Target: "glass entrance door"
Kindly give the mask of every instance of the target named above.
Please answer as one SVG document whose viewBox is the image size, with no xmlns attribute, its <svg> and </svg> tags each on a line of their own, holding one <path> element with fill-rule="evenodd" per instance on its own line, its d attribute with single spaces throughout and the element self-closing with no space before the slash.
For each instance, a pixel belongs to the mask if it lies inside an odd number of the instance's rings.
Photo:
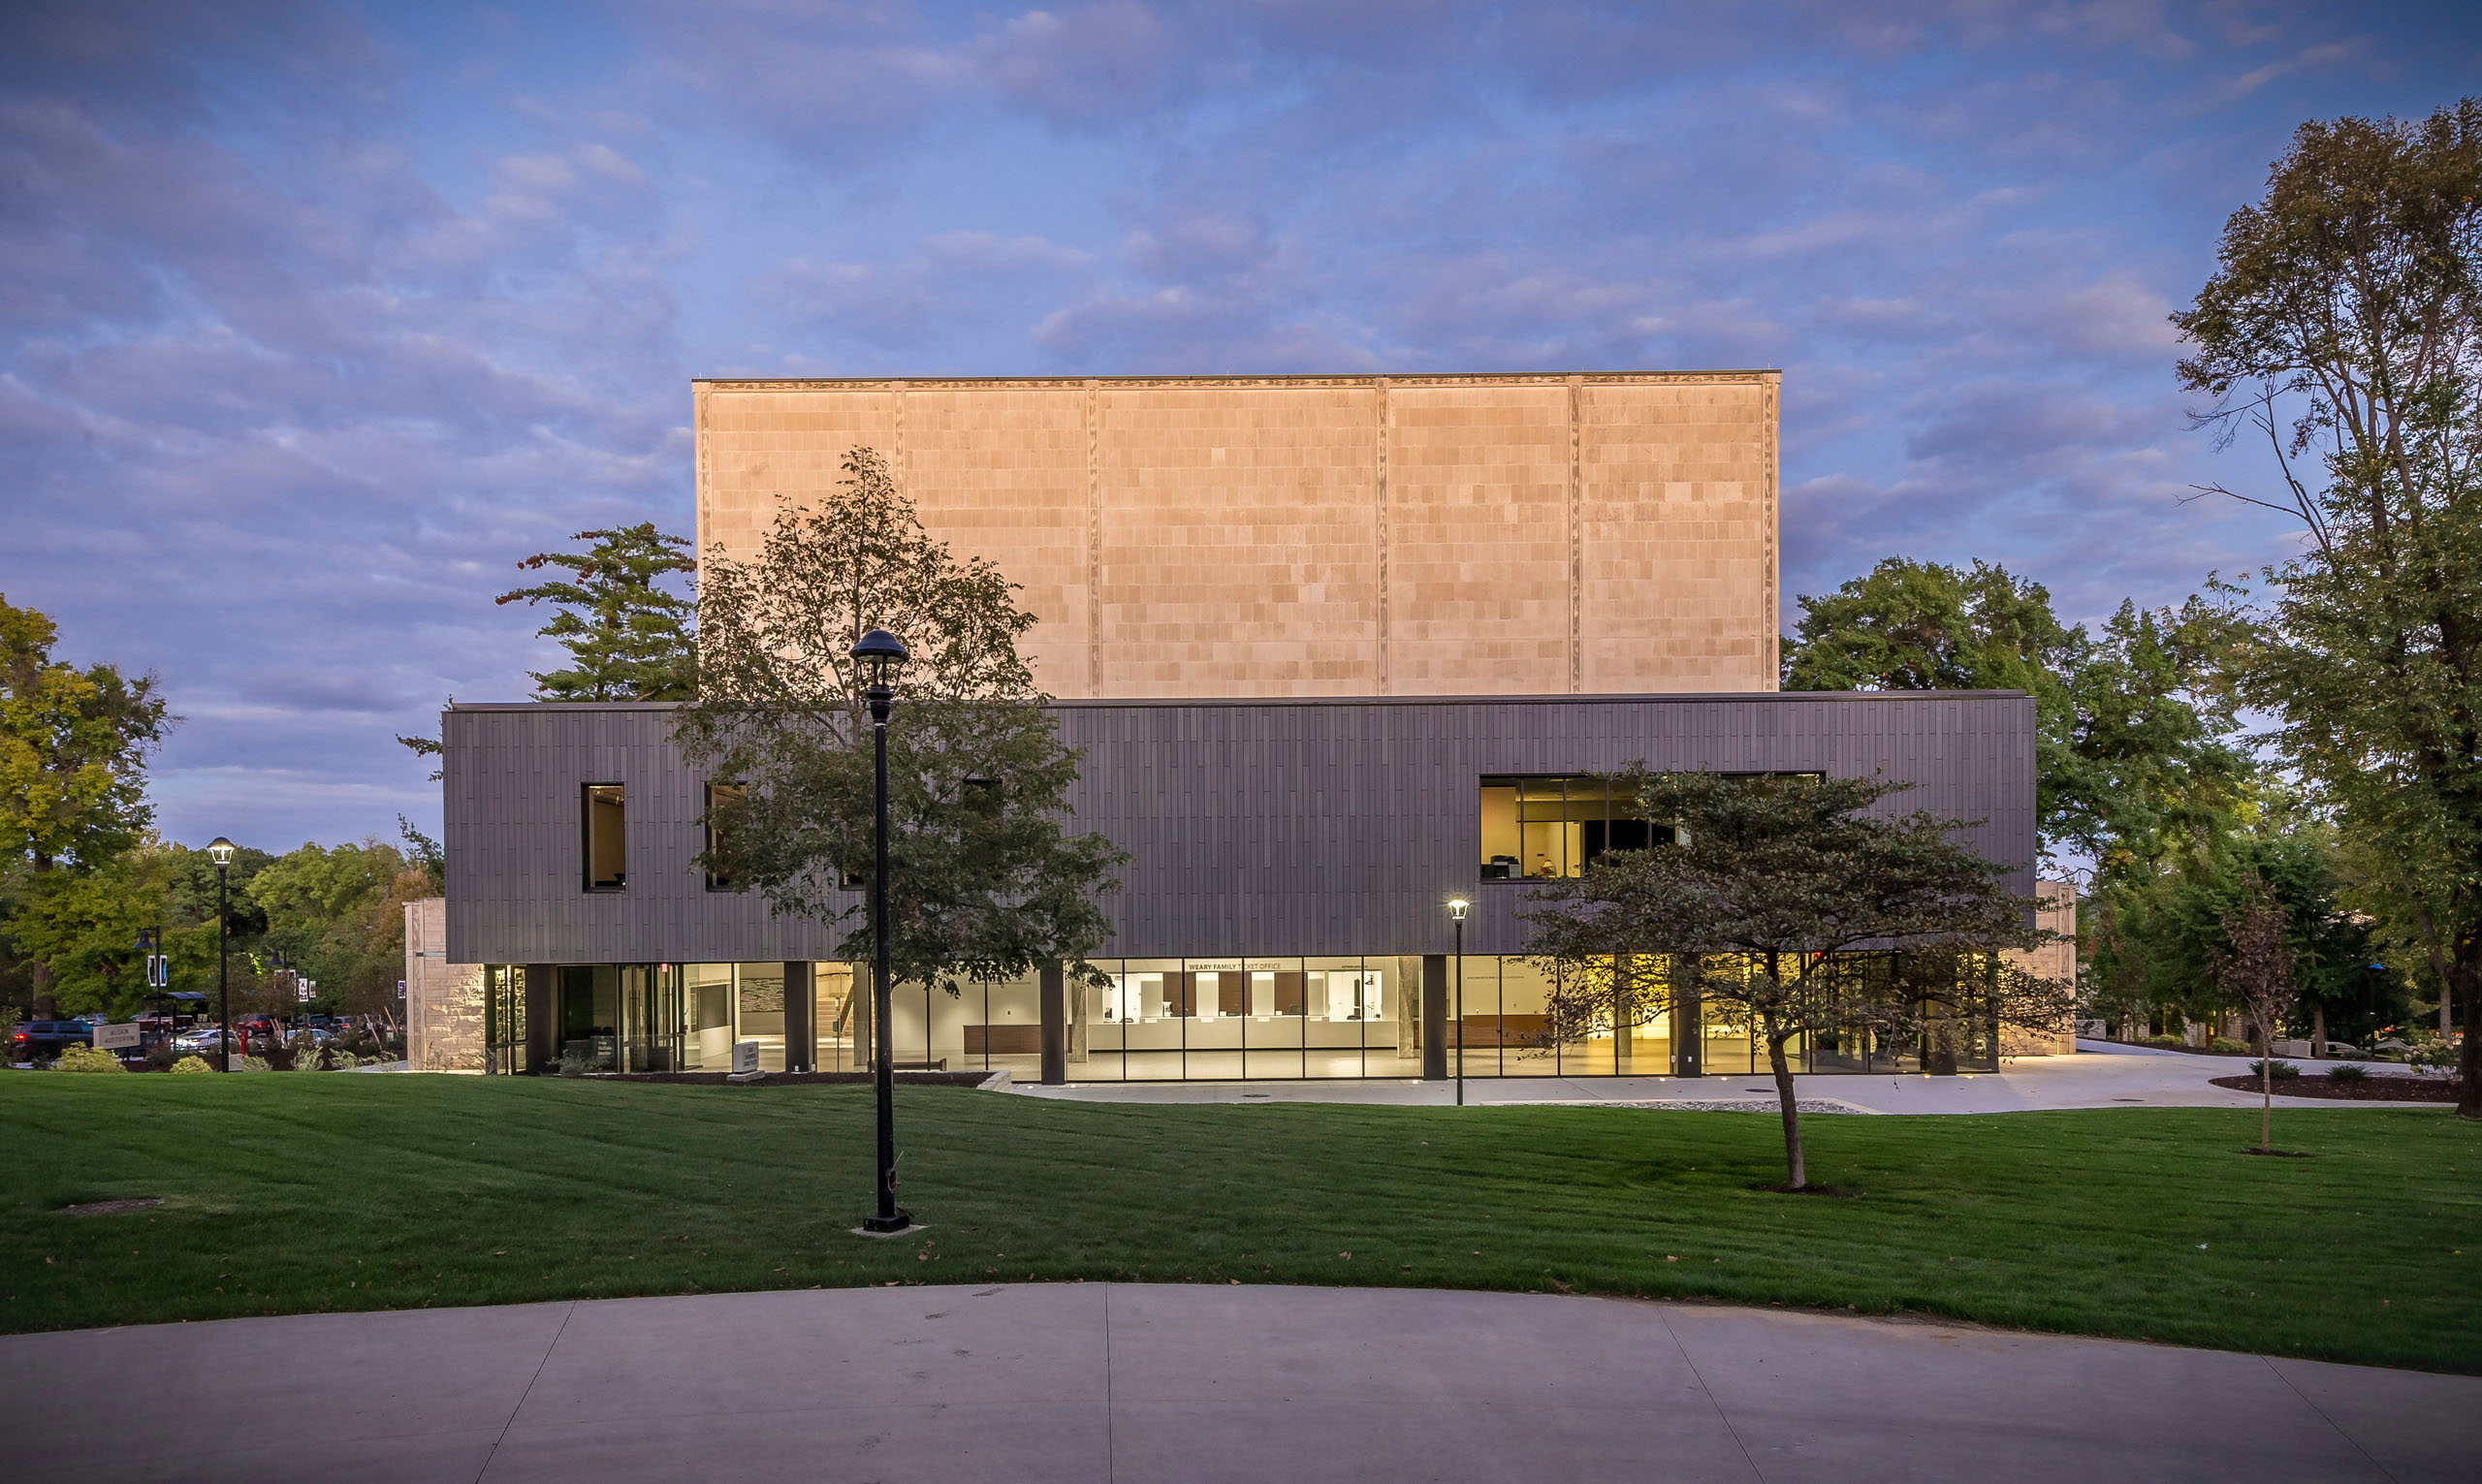
<svg viewBox="0 0 2482 1484">
<path fill-rule="evenodd" d="M 684 1069 L 685 1011 L 682 967 L 675 965 L 631 964 L 619 966 L 619 986 L 626 1031 L 627 1070 L 638 1072 L 664 1072 Z"/>
</svg>

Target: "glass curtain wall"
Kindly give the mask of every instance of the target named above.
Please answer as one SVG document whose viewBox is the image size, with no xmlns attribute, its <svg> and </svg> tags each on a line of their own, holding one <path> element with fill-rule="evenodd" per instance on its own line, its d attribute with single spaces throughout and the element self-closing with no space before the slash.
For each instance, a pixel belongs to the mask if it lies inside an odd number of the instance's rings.
<svg viewBox="0 0 2482 1484">
<path fill-rule="evenodd" d="M 1419 958 L 1344 956 L 1098 961 L 1104 984 L 1069 984 L 1066 1031 L 1067 1073 L 1072 1081 L 1237 1080 L 1419 1076 L 1414 1026 L 1418 1014 Z"/>
<path fill-rule="evenodd" d="M 1420 1077 L 1420 956 L 1098 960 L 1102 982 L 1066 984 L 1065 1067 L 1071 1082 Z M 557 1058 L 587 1071 L 727 1070 L 736 1041 L 757 1041 L 762 1070 L 784 1067 L 784 965 L 768 963 L 560 965 L 556 971 L 552 1042 Z M 1661 955 L 1629 959 L 1594 980 L 1599 994 L 1619 979 L 1637 1021 L 1563 1042 L 1552 1038 L 1548 1004 L 1555 986 L 1544 969 L 1521 956 L 1470 954 L 1448 967 L 1445 1051 L 1467 1077 L 1670 1075 L 1674 1054 L 1674 1015 L 1662 1005 L 1673 964 Z M 1041 1075 L 1040 980 L 1029 976 L 967 986 L 961 995 L 906 984 L 891 997 L 898 1068 L 1005 1072 L 1028 1082 Z M 1798 1073 L 1889 1073 L 1996 1070 L 1999 1037 L 1980 993 L 1990 965 L 1969 957 L 1937 963 L 1938 999 L 1916 1004 L 1926 1030 L 1901 1037 L 1852 1030 L 1801 1038 L 1787 1049 Z M 866 1071 L 871 1063 L 867 976 L 841 963 L 811 965 L 816 1065 L 827 1071 Z M 524 967 L 484 967 L 486 1069 L 499 1073 L 525 1072 L 527 1028 Z M 1765 1043 L 1710 995 L 1694 1017 L 1708 1076 L 1765 1075 Z M 1930 965 L 1889 955 L 1858 962 L 1851 982 L 1824 993 L 1889 995 L 1898 974 L 1919 987 Z M 1752 971 L 1738 959 L 1708 959 L 1702 969 L 1710 983 Z"/>
</svg>

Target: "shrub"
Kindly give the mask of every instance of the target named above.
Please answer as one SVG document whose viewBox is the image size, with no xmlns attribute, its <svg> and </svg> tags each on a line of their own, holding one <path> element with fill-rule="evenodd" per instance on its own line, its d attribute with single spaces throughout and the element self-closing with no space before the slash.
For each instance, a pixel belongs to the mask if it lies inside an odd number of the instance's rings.
<svg viewBox="0 0 2482 1484">
<path fill-rule="evenodd" d="M 2452 1074 L 2459 1065 L 2458 1049 L 2445 1039 L 2434 1033 L 2427 1033 L 2412 1042 L 2412 1048 L 2403 1058 L 2406 1062 L 2427 1072 L 2447 1072 Z"/>
<path fill-rule="evenodd" d="M 172 1066 L 171 1071 L 175 1074 L 214 1073 L 214 1069 L 207 1060 L 197 1055 L 190 1055 L 182 1058 Z"/>
<path fill-rule="evenodd" d="M 2243 1043 L 2223 1037 L 2214 1037 L 2210 1042 L 2208 1048 L 2211 1052 L 2225 1054 L 2238 1054 L 2245 1052 L 2247 1048 Z"/>
<path fill-rule="evenodd" d="M 2285 1080 L 2300 1076 L 2300 1069 L 2292 1063 L 2278 1059 L 2272 1063 L 2272 1080 Z M 2251 1075 L 2264 1075 L 2266 1071 L 2266 1063 L 2261 1060 L 2254 1060 L 2248 1064 Z"/>
<path fill-rule="evenodd" d="M 266 1072 L 272 1069 L 268 1061 L 260 1057 L 245 1055 L 239 1058 L 236 1064 L 236 1070 L 243 1072 Z"/>
<path fill-rule="evenodd" d="M 2355 1063 L 2346 1062 L 2336 1065 L 2329 1069 L 2326 1074 L 2331 1081 L 2356 1083 L 2369 1081 L 2371 1074 L 2365 1066 Z"/>
<path fill-rule="evenodd" d="M 287 1070 L 298 1071 L 317 1071 L 326 1069 L 321 1048 L 312 1042 L 302 1039 L 290 1049 L 291 1062 Z"/>
<path fill-rule="evenodd" d="M 2169 1033 L 2150 1035 L 2143 1039 L 2139 1044 L 2165 1049 L 2179 1049 L 2184 1047 L 2186 1043 L 2180 1037 Z"/>
<path fill-rule="evenodd" d="M 111 1052 L 80 1045 L 71 1045 L 63 1050 L 54 1063 L 54 1070 L 69 1072 L 101 1073 L 126 1073 L 127 1069 Z"/>
</svg>

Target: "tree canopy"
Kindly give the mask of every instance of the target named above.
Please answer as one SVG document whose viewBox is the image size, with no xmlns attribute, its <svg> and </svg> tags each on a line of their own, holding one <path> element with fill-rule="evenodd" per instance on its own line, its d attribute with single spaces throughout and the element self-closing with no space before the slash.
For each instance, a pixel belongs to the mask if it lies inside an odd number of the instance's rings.
<svg viewBox="0 0 2482 1484">
<path fill-rule="evenodd" d="M 767 897 L 775 910 L 845 926 L 837 953 L 854 963 L 873 963 L 874 945 L 860 882 L 873 856 L 873 735 L 849 648 L 864 631 L 887 628 L 909 648 L 889 730 L 892 978 L 945 987 L 1016 976 L 1057 958 L 1082 973 L 1109 931 L 1097 897 L 1115 888 L 1122 853 L 1099 836 L 1068 837 L 1060 826 L 1080 756 L 1062 742 L 1016 643 L 1034 624 L 1005 577 L 986 560 L 960 558 L 923 530 L 881 457 L 853 449 L 836 492 L 813 507 L 784 509 L 755 555 L 745 562 L 712 552 L 699 597 L 701 696 L 679 713 L 676 734 L 683 750 L 719 783 L 709 810 L 709 871 Z"/>
<path fill-rule="evenodd" d="M 143 765 L 175 718 L 169 716 L 152 677 L 129 678 L 108 663 L 81 669 L 51 658 L 58 628 L 46 614 L 11 605 L 0 595 L 0 824 L 12 861 L 39 872 L 62 863 L 105 861 L 135 844 L 152 818 L 143 791 Z"/>
<path fill-rule="evenodd" d="M 1800 597 L 1801 616 L 1783 648 L 1782 685 L 1797 690 L 2018 689 L 2036 702 L 2037 813 L 2047 850 L 2080 851 L 2108 871 L 2116 853 L 2153 860 L 2179 836 L 2211 827 L 2247 765 L 2227 738 L 2238 728 L 2228 702 L 2215 688 L 2216 663 L 2232 633 L 2217 608 L 2194 599 L 2180 609 L 2144 610 L 2125 601 L 2097 637 L 2056 618 L 2046 587 L 1978 559 L 1967 569 L 1891 556 L 1829 595 Z"/>
<path fill-rule="evenodd" d="M 695 553 L 688 539 L 661 532 L 652 521 L 578 533 L 570 539 L 592 544 L 583 553 L 540 553 L 522 559 L 524 570 L 558 569 L 570 575 L 499 594 L 496 604 L 551 602 L 558 611 L 539 634 L 559 644 L 571 657 L 567 668 L 533 674 L 539 699 L 557 701 L 686 701 L 697 694 L 695 602 L 690 595 L 666 589 L 663 579 L 696 572 Z"/>
<path fill-rule="evenodd" d="M 2324 796 L 2345 833 L 2379 840 L 2427 878 L 2411 894 L 2433 914 L 2450 994 L 2463 1005 L 2462 1115 L 2482 1119 L 2482 100 L 2467 99 L 2418 120 L 2346 118 L 2304 124 L 2271 171 L 2264 198 L 2233 213 L 2222 234 L 2216 270 L 2174 322 L 2191 349 L 2178 366 L 2182 386 L 2213 400 L 2199 418 L 2226 440 L 2249 432 L 2266 439 L 2270 482 L 2220 491 L 2296 516 L 2307 539 L 2301 555 L 2263 571 L 2263 595 L 2239 583 L 2222 590 L 2251 639 L 2236 665 L 2240 699 L 2281 718 L 2274 739 L 2288 765 Z"/>
</svg>

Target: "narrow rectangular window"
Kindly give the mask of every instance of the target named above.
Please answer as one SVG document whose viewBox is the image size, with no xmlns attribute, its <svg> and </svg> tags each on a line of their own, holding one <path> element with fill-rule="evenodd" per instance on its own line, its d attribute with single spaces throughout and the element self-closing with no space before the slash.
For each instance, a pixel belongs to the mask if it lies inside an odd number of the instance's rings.
<svg viewBox="0 0 2482 1484">
<path fill-rule="evenodd" d="M 729 827 L 718 820 L 719 809 L 727 813 L 740 808 L 747 801 L 747 785 L 710 782 L 706 788 L 705 841 L 707 890 L 723 892 L 740 890 L 740 882 L 731 859 Z"/>
<path fill-rule="evenodd" d="M 623 785 L 617 783 L 586 784 L 583 789 L 583 834 L 586 890 L 592 892 L 626 890 L 625 809 Z"/>
</svg>

